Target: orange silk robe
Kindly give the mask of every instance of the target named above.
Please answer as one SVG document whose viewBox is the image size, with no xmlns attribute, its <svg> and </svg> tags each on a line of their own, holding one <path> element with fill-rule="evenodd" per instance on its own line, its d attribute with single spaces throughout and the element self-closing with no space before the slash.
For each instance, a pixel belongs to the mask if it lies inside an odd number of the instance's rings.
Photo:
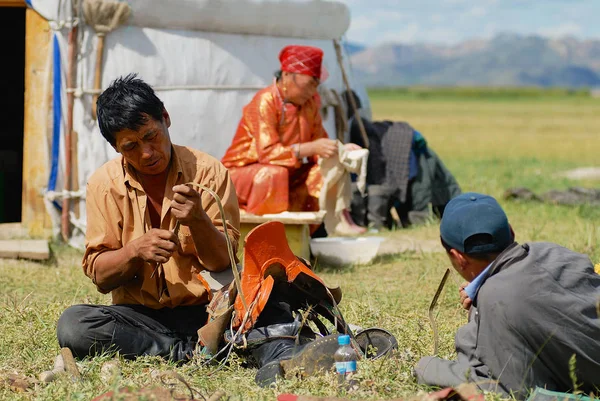
<svg viewBox="0 0 600 401">
<path fill-rule="evenodd" d="M 306 163 L 298 159 L 290 145 L 304 143 L 327 137 L 320 114 L 320 98 L 316 95 L 300 107 L 289 103 L 284 104 L 276 83 L 259 91 L 243 110 L 243 114 L 232 142 L 221 161 L 228 168 L 236 190 L 241 208 L 254 214 L 278 213 L 284 211 L 312 211 L 319 210 L 318 201 L 322 180 L 316 157 L 310 157 Z"/>
</svg>

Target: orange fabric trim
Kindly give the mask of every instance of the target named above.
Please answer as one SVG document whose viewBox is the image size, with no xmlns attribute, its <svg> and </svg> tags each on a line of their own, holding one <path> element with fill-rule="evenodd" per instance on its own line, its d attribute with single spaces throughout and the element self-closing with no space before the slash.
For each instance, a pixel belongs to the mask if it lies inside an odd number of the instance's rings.
<svg viewBox="0 0 600 401">
<path fill-rule="evenodd" d="M 209 303 L 213 298 L 212 291 L 210 286 L 207 281 L 203 278 L 201 274 L 197 274 L 197 276 L 196 276 L 201 283 L 204 287 L 208 296 Z"/>
</svg>

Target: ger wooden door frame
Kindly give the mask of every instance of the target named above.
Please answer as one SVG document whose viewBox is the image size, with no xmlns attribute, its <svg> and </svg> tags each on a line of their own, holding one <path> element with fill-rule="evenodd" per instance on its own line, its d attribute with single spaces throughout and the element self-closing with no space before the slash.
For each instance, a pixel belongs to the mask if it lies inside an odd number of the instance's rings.
<svg viewBox="0 0 600 401">
<path fill-rule="evenodd" d="M 47 185 L 49 171 L 47 148 L 49 130 L 51 126 L 49 117 L 51 100 L 47 91 L 46 82 L 50 66 L 48 62 L 51 33 L 48 22 L 34 10 L 30 8 L 26 9 L 25 71 L 24 133 L 23 148 L 23 183 L 21 223 L 31 236 L 39 237 L 48 235 L 51 231 L 51 220 L 46 210 L 42 195 L 42 191 Z M 0 0 L 0 6 L 9 3 L 16 5 L 25 1 L 9 0 Z"/>
<path fill-rule="evenodd" d="M 25 0 L 0 0 L 0 7 L 26 7 L 26 5 Z"/>
</svg>

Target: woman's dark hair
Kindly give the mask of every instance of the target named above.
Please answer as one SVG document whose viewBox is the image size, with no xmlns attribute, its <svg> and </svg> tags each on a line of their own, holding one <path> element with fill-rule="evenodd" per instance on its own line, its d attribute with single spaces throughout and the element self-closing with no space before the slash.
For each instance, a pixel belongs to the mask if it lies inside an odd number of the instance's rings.
<svg viewBox="0 0 600 401">
<path fill-rule="evenodd" d="M 124 129 L 137 130 L 150 118 L 161 121 L 163 117 L 164 104 L 155 94 L 154 90 L 146 83 L 142 80 L 137 78 L 137 74 L 133 73 L 124 77 L 120 77 L 113 81 L 109 87 L 97 98 L 97 114 L 99 127 L 102 135 L 113 147 L 116 143 L 116 133 Z"/>
<path fill-rule="evenodd" d="M 282 77 L 282 70 L 279 70 L 275 71 L 274 75 L 276 79 L 276 81 L 280 81 Z"/>
</svg>

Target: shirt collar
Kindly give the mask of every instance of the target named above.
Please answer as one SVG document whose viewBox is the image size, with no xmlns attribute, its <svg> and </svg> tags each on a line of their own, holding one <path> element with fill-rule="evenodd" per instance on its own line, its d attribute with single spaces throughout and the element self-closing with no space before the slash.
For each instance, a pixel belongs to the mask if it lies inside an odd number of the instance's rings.
<svg viewBox="0 0 600 401">
<path fill-rule="evenodd" d="M 183 173 L 183 169 L 181 163 L 181 159 L 179 156 L 178 150 L 177 150 L 176 146 L 172 145 L 172 151 L 171 155 L 172 161 L 171 172 L 174 172 L 178 177 L 182 175 Z"/>
<path fill-rule="evenodd" d="M 476 298 L 479 289 L 482 285 L 487 277 L 493 262 L 492 262 L 477 276 L 467 285 L 464 289 L 469 298 L 474 302 Z"/>
</svg>

